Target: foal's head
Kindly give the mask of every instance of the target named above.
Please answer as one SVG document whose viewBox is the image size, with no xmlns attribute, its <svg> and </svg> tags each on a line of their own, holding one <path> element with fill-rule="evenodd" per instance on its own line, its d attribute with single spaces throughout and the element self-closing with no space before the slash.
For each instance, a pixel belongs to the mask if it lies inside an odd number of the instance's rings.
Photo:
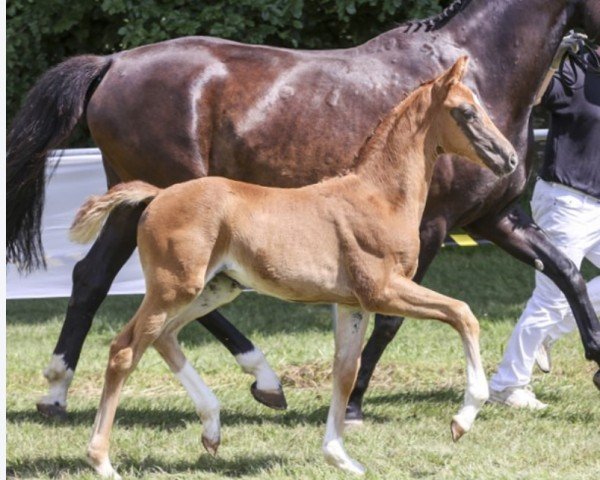
<svg viewBox="0 0 600 480">
<path fill-rule="evenodd" d="M 432 88 L 432 101 L 441 103 L 441 110 L 437 115 L 438 144 L 442 151 L 460 155 L 476 163 L 487 167 L 499 176 L 511 173 L 515 170 L 518 162 L 518 157 L 512 145 L 497 128 L 491 120 L 475 94 L 465 85 L 461 81 L 466 71 L 468 57 L 462 56 L 450 69 L 433 81 Z"/>
</svg>

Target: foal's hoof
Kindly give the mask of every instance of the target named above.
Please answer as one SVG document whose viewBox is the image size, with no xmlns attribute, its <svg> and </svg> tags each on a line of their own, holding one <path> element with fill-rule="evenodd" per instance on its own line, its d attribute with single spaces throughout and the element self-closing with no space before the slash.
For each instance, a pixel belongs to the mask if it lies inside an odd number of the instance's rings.
<svg viewBox="0 0 600 480">
<path fill-rule="evenodd" d="M 37 403 L 36 406 L 39 413 L 44 417 L 61 421 L 67 421 L 67 414 L 66 407 L 62 406 L 59 404 L 53 404 Z"/>
<path fill-rule="evenodd" d="M 254 382 L 250 388 L 252 396 L 260 403 L 270 408 L 277 410 L 283 410 L 287 409 L 287 402 L 282 388 L 280 387 L 276 390 L 259 390 L 257 387 L 257 382 Z"/>
<path fill-rule="evenodd" d="M 593 378 L 593 381 L 596 387 L 600 390 L 600 370 L 598 370 L 595 374 Z"/>
<path fill-rule="evenodd" d="M 323 446 L 323 451 L 326 462 L 335 467 L 350 473 L 363 476 L 367 470 L 358 462 L 349 457 L 345 451 L 340 440 L 333 440 Z"/>
<path fill-rule="evenodd" d="M 451 425 L 451 433 L 453 441 L 456 442 L 466 433 L 466 431 L 456 420 L 452 420 Z"/>
<path fill-rule="evenodd" d="M 345 426 L 359 426 L 363 425 L 364 416 L 360 407 L 352 404 L 348 404 L 345 415 Z"/>
<path fill-rule="evenodd" d="M 202 436 L 201 440 L 204 447 L 208 453 L 212 456 L 216 456 L 218 448 L 220 444 L 220 440 L 214 441 Z"/>
<path fill-rule="evenodd" d="M 112 466 L 109 460 L 107 459 L 102 462 L 97 463 L 88 457 L 87 461 L 94 469 L 99 476 L 104 479 L 117 480 L 122 480 L 122 478 Z"/>
</svg>

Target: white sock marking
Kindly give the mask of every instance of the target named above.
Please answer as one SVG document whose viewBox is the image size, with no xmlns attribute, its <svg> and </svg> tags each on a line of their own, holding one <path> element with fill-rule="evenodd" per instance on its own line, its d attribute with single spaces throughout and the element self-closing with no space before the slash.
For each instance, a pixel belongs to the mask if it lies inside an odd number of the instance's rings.
<svg viewBox="0 0 600 480">
<path fill-rule="evenodd" d="M 101 478 L 105 478 L 115 480 L 121 480 L 121 476 L 117 472 L 112 466 L 109 459 L 107 458 L 98 465 L 94 465 L 92 462 L 92 467 L 94 468 Z"/>
<path fill-rule="evenodd" d="M 217 398 L 208 386 L 204 383 L 202 379 L 189 362 L 186 361 L 184 367 L 178 372 L 174 374 L 179 380 L 190 396 L 195 406 L 204 427 L 203 436 L 214 442 L 218 442 L 220 438 L 220 418 L 219 420 L 220 405 Z"/>
<path fill-rule="evenodd" d="M 360 463 L 352 459 L 345 451 L 342 440 L 338 438 L 329 441 L 323 445 L 323 452 L 327 463 L 345 471 L 358 475 L 365 475 L 366 470 Z"/>
<path fill-rule="evenodd" d="M 458 413 L 453 418 L 463 429 L 465 432 L 470 430 L 480 409 L 489 397 L 489 392 L 487 380 L 480 360 L 479 355 L 475 355 L 471 349 L 468 342 L 464 342 L 464 346 L 467 362 L 467 385 L 462 406 Z"/>
<path fill-rule="evenodd" d="M 66 400 L 68 389 L 72 380 L 74 373 L 72 369 L 69 369 L 64 361 L 64 356 L 54 354 L 47 368 L 43 372 L 44 377 L 49 381 L 49 393 L 40 399 L 39 403 L 50 405 L 59 405 L 65 407 L 67 403 Z"/>
<path fill-rule="evenodd" d="M 256 378 L 257 384 L 257 388 L 260 390 L 277 390 L 281 388 L 281 385 L 279 379 L 268 363 L 261 350 L 255 347 L 252 351 L 241 354 L 235 356 L 236 360 L 244 372 L 251 374 Z"/>
</svg>

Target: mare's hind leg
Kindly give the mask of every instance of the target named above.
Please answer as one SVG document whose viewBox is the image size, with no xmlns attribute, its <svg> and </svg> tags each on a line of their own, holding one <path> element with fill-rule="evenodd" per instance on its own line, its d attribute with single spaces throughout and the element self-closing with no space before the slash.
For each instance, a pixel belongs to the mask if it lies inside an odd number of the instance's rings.
<svg viewBox="0 0 600 480">
<path fill-rule="evenodd" d="M 225 346 L 235 358 L 243 371 L 254 376 L 256 380 L 251 386 L 251 392 L 254 398 L 259 402 L 270 408 L 282 410 L 287 408 L 287 402 L 279 379 L 268 363 L 262 351 L 249 340 L 218 311 L 215 310 L 198 319 L 201 324 Z"/>
<path fill-rule="evenodd" d="M 333 371 L 333 393 L 327 420 L 326 432 L 323 443 L 323 451 L 327 462 L 341 469 L 360 475 L 364 474 L 365 470 L 363 466 L 348 456 L 344 448 L 342 438 L 344 427 L 344 418 L 349 396 L 355 382 L 360 362 L 360 354 L 367 324 L 371 315 L 362 311 L 346 307 L 338 306 L 335 327 L 335 353 Z"/>
<path fill-rule="evenodd" d="M 451 325 L 460 334 L 465 352 L 467 367 L 467 385 L 463 405 L 458 414 L 453 417 L 451 428 L 453 440 L 457 441 L 464 433 L 470 429 L 478 412 L 487 399 L 489 394 L 487 382 L 480 357 L 479 340 L 479 325 L 477 320 L 466 303 L 450 298 L 421 286 L 410 280 L 400 276 L 393 276 L 377 299 L 372 299 L 366 303 L 365 308 L 391 315 L 403 315 L 414 318 L 423 319 L 435 319 Z"/>
<path fill-rule="evenodd" d="M 44 373 L 49 385 L 49 392 L 36 403 L 38 411 L 48 417 L 66 418 L 67 392 L 76 368 L 84 341 L 90 329 L 95 313 L 104 299 L 114 278 L 135 249 L 137 223 L 143 208 L 118 207 L 109 217 L 101 233 L 84 259 L 77 263 L 73 271 L 73 288 L 62 329 L 51 360 Z"/>
<path fill-rule="evenodd" d="M 202 293 L 184 310 L 176 317 L 169 321 L 163 332 L 154 343 L 154 347 L 165 360 L 171 370 L 179 380 L 192 400 L 203 425 L 202 443 L 210 454 L 216 454 L 220 441 L 220 424 L 219 413 L 220 407 L 217 398 L 186 358 L 177 340 L 178 333 L 184 326 L 195 318 L 234 300 L 242 291 L 238 284 L 225 276 L 218 276 L 206 286 Z"/>
<path fill-rule="evenodd" d="M 109 445 L 110 435 L 120 395 L 124 382 L 136 366 L 147 347 L 153 343 L 159 335 L 167 319 L 168 315 L 166 306 L 154 300 L 147 294 L 138 310 L 130 322 L 124 327 L 111 344 L 108 365 L 106 369 L 104 385 L 100 402 L 87 452 L 88 461 L 94 468 L 99 475 L 105 478 L 120 478 L 113 468 L 109 459 Z"/>
</svg>

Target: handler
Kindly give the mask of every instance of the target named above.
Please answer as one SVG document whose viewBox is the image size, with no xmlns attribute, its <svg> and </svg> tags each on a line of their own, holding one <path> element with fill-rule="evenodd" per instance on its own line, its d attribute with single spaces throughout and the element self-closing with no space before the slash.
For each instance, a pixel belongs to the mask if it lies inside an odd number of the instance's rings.
<svg viewBox="0 0 600 480">
<path fill-rule="evenodd" d="M 572 34 L 563 40 L 546 81 L 539 92 L 545 92 L 540 103 L 550 111 L 551 119 L 544 160 L 534 191 L 531 203 L 533 219 L 545 232 L 553 243 L 580 268 L 584 257 L 600 268 L 600 48 L 593 49 L 582 45 L 582 35 Z M 550 279 L 540 272 L 536 272 L 534 291 L 512 334 L 497 372 L 490 380 L 490 402 L 503 404 L 517 408 L 543 409 L 548 406 L 536 398 L 529 384 L 536 359 L 544 371 L 550 371 L 549 346 L 556 340 L 576 327 L 570 308 L 564 296 Z M 600 312 L 600 275 L 586 285 L 596 312 Z"/>
</svg>

